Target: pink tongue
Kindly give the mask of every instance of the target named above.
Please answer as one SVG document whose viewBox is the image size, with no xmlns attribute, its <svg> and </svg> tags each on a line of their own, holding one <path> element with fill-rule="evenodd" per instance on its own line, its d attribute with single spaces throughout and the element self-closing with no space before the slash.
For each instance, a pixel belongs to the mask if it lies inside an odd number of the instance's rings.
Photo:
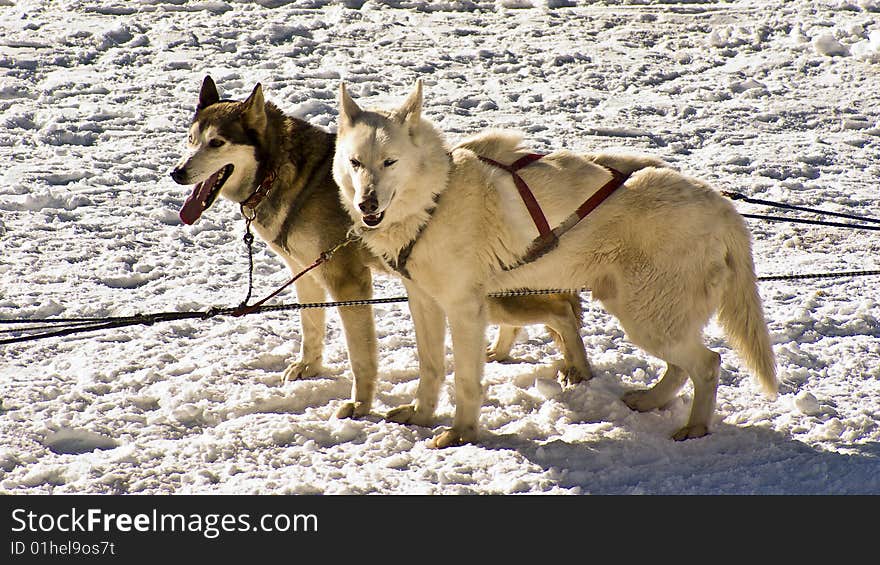
<svg viewBox="0 0 880 565">
<path fill-rule="evenodd" d="M 219 175 L 219 171 L 213 174 L 204 181 L 195 185 L 193 191 L 184 203 L 179 212 L 179 217 L 184 224 L 191 225 L 197 220 L 207 207 L 206 202 Z"/>
</svg>

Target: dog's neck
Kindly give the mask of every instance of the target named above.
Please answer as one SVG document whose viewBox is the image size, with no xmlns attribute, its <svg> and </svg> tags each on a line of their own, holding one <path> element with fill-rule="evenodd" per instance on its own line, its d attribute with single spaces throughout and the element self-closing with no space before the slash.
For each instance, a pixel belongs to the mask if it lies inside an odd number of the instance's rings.
<svg viewBox="0 0 880 565">
<path fill-rule="evenodd" d="M 242 213 L 249 217 L 254 217 L 256 213 L 256 209 L 263 200 L 268 197 L 277 178 L 278 174 L 275 168 L 266 170 L 262 180 L 252 194 L 244 201 L 240 203 L 242 209 Z"/>
<path fill-rule="evenodd" d="M 419 238 L 429 223 L 436 209 L 439 199 L 440 193 L 434 194 L 433 203 L 426 211 L 428 217 L 425 222 L 421 224 L 413 238 L 399 250 L 396 256 L 391 257 L 387 256 L 382 256 L 388 266 L 402 276 L 411 280 L 411 276 L 407 267 L 408 260 Z"/>
</svg>

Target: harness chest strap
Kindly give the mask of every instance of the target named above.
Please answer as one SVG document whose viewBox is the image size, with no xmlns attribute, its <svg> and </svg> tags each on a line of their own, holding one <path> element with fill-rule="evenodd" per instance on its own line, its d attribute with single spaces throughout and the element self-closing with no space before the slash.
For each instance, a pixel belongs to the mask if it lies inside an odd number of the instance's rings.
<svg viewBox="0 0 880 565">
<path fill-rule="evenodd" d="M 524 256 L 514 265 L 504 266 L 502 270 L 510 270 L 535 260 L 553 249 L 558 245 L 559 237 L 569 230 L 594 210 L 627 180 L 628 175 L 610 167 L 604 167 L 612 174 L 612 178 L 585 201 L 569 216 L 556 227 L 551 229 L 533 193 L 517 171 L 522 168 L 542 158 L 544 154 L 528 154 L 508 165 L 480 155 L 479 159 L 489 164 L 510 172 L 516 187 L 540 235 L 532 243 Z"/>
<path fill-rule="evenodd" d="M 520 158 L 510 165 L 506 165 L 490 158 L 479 156 L 480 160 L 501 169 L 508 171 L 512 176 L 515 185 L 530 215 L 538 230 L 541 237 L 547 237 L 551 232 L 549 224 L 534 195 L 520 175 L 516 171 L 544 157 L 543 154 L 531 153 Z"/>
</svg>

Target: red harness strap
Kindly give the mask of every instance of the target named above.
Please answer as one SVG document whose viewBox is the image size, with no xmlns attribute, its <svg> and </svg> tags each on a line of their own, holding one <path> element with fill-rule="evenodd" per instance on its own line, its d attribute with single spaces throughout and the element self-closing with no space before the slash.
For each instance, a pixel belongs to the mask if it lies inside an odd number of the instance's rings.
<svg viewBox="0 0 880 565">
<path fill-rule="evenodd" d="M 612 175 L 612 179 L 610 180 L 598 190 L 579 207 L 575 212 L 581 220 L 585 217 L 597 207 L 609 196 L 626 181 L 628 176 L 617 170 L 609 167 L 605 167 Z"/>
<path fill-rule="evenodd" d="M 539 232 L 541 238 L 547 238 L 553 233 L 534 195 L 520 175 L 516 171 L 544 157 L 546 155 L 533 153 L 523 156 L 510 165 L 506 165 L 492 159 L 480 155 L 479 159 L 487 163 L 507 171 L 512 175 L 514 183 L 519 193 Z"/>
<path fill-rule="evenodd" d="M 527 154 L 520 158 L 510 165 L 506 165 L 487 157 L 479 156 L 480 160 L 507 171 L 511 173 L 515 185 L 539 233 L 538 237 L 532 243 L 524 256 L 516 264 L 504 267 L 504 270 L 510 270 L 535 260 L 557 246 L 559 237 L 588 215 L 626 181 L 628 175 L 609 167 L 604 167 L 613 175 L 611 179 L 584 202 L 567 218 L 559 225 L 552 230 L 534 195 L 520 175 L 516 171 L 542 158 L 544 154 Z"/>
</svg>

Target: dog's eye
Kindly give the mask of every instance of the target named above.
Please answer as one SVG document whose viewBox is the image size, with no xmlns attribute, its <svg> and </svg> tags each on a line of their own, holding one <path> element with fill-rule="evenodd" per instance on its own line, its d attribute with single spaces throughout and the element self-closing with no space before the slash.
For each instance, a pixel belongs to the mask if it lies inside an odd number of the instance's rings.
<svg viewBox="0 0 880 565">
<path fill-rule="evenodd" d="M 393 165 L 398 161 L 394 159 L 386 159 L 383 163 L 383 167 L 387 168 L 392 166 Z"/>
<path fill-rule="evenodd" d="M 192 145 L 193 143 L 194 145 L 195 138 L 193 134 L 189 134 L 188 137 L 188 143 Z"/>
<path fill-rule="evenodd" d="M 216 139 L 211 139 L 209 142 L 209 146 L 213 148 L 218 148 L 224 145 L 225 142 L 223 140 L 214 138 Z"/>
<path fill-rule="evenodd" d="M 362 163 L 356 159 L 350 159 L 350 163 L 351 165 L 354 169 L 358 169 L 362 167 Z"/>
</svg>

